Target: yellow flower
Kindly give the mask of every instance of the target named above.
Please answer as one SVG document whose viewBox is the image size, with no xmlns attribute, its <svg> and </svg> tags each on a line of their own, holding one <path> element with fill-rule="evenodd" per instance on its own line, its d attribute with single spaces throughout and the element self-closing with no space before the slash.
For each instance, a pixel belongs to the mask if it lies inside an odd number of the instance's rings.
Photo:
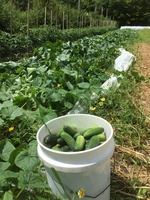
<svg viewBox="0 0 150 200">
<path fill-rule="evenodd" d="M 85 195 L 85 190 L 81 188 L 78 192 L 78 195 L 79 199 L 83 198 Z"/>
<path fill-rule="evenodd" d="M 102 99 L 101 97 L 101 101 L 104 102 L 105 100 L 104 96 Z"/>
<path fill-rule="evenodd" d="M 97 108 L 92 106 L 91 106 L 90 109 L 92 111 L 93 111 Z"/>
<path fill-rule="evenodd" d="M 57 84 L 58 89 L 60 87 L 61 87 L 62 84 Z"/>
<path fill-rule="evenodd" d="M 10 127 L 9 129 L 9 133 L 10 132 L 14 130 L 14 127 Z"/>
<path fill-rule="evenodd" d="M 99 102 L 99 105 L 102 107 L 103 106 L 103 102 Z"/>
</svg>

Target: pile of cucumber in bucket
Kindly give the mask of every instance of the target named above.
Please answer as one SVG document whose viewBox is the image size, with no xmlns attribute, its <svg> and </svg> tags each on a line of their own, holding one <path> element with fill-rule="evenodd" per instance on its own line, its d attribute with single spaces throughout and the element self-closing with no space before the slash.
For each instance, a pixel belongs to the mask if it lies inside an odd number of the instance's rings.
<svg viewBox="0 0 150 200">
<path fill-rule="evenodd" d="M 104 128 L 99 126 L 93 126 L 89 128 L 80 130 L 75 126 L 71 125 L 64 125 L 63 128 L 56 133 L 51 133 L 49 130 L 49 134 L 45 136 L 44 140 L 43 142 L 45 146 L 52 149 L 53 150 L 65 152 L 76 151 L 82 151 L 86 150 L 91 149 L 100 145 L 104 142 L 106 141 L 106 137 Z"/>
</svg>

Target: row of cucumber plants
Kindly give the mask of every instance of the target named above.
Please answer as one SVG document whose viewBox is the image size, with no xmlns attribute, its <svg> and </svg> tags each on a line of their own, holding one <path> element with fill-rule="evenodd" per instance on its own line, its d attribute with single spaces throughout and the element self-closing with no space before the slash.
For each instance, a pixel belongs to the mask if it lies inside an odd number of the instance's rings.
<svg viewBox="0 0 150 200">
<path fill-rule="evenodd" d="M 1 132 L 0 153 L 0 196 L 3 200 L 22 199 L 26 196 L 26 199 L 47 199 L 51 194 L 48 188 L 45 180 L 40 174 L 40 162 L 37 156 L 36 147 L 36 132 L 41 125 L 51 119 L 65 114 L 72 109 L 74 105 L 81 97 L 87 100 L 87 113 L 93 113 L 93 105 L 100 101 L 103 96 L 103 92 L 100 87 L 102 83 L 107 80 L 113 70 L 114 61 L 119 54 L 118 48 L 124 47 L 129 39 L 132 40 L 135 36 L 135 32 L 131 30 L 115 30 L 99 36 L 85 37 L 73 42 L 69 41 L 65 42 L 58 40 L 54 43 L 48 42 L 39 48 L 35 49 L 34 55 L 29 58 L 25 58 L 16 62 L 12 61 L 0 63 L 0 88 L 0 128 Z M 56 199 L 54 196 L 50 199 Z M 100 103 L 101 107 L 103 102 Z M 94 93 L 94 99 L 92 97 Z"/>
<path fill-rule="evenodd" d="M 96 27 L 92 28 L 76 29 L 70 29 L 62 31 L 61 29 L 58 29 L 54 27 L 46 27 L 36 28 L 30 29 L 28 38 L 25 31 L 27 30 L 23 30 L 19 33 L 12 35 L 12 36 L 8 33 L 0 31 L 0 60 L 15 58 L 17 59 L 17 58 L 25 53 L 31 53 L 35 47 L 40 47 L 43 43 L 47 42 L 45 41 L 56 42 L 56 40 L 70 41 L 74 41 L 78 39 L 86 36 L 90 36 L 99 34 L 100 35 L 111 30 L 117 29 L 114 26 L 110 27 L 105 26 L 107 27 Z"/>
</svg>

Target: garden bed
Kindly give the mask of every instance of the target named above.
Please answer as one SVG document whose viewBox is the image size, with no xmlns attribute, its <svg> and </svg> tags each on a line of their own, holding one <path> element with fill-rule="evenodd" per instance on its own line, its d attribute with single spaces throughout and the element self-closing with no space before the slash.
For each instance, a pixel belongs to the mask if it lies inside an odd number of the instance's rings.
<svg viewBox="0 0 150 200">
<path fill-rule="evenodd" d="M 1 73 L 0 82 L 1 86 L 0 97 L 0 118 L 1 140 L 0 144 L 1 150 L 0 162 L 1 166 L 0 172 L 1 189 L 0 197 L 4 199 L 8 199 L 14 196 L 19 200 L 26 196 L 26 199 L 48 199 L 51 194 L 51 199 L 56 199 L 47 186 L 45 178 L 40 175 L 41 171 L 41 166 L 36 151 L 36 133 L 40 126 L 49 120 L 65 114 L 71 110 L 76 102 L 82 97 L 88 101 L 85 112 L 103 117 L 111 123 L 114 129 L 114 136 L 116 145 L 116 149 L 112 161 L 112 185 L 111 200 L 122 198 L 122 196 L 126 199 L 143 199 L 148 197 L 149 182 L 148 149 L 148 130 L 145 121 L 145 116 L 134 101 L 135 87 L 144 79 L 131 67 L 128 72 L 119 72 L 114 69 L 114 61 L 121 53 L 117 50 L 121 47 L 126 48 L 127 44 L 131 43 L 137 34 L 132 30 L 116 30 L 103 35 L 104 36 L 86 37 L 75 42 L 64 43 L 60 41 L 53 43 L 49 43 L 35 50 L 34 56 L 30 58 L 25 58 L 17 62 L 12 61 L 8 62 L 0 63 L 0 69 Z M 113 72 L 116 76 L 122 75 L 124 78 L 119 79 L 120 86 L 116 88 L 111 87 L 105 94 L 100 86 L 109 78 Z"/>
</svg>

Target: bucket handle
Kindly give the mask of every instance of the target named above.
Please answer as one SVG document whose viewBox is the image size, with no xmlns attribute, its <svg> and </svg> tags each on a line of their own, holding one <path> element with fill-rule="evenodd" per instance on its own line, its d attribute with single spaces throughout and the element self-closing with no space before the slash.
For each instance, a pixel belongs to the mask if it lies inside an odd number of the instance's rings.
<svg viewBox="0 0 150 200">
<path fill-rule="evenodd" d="M 90 198 L 94 199 L 98 197 L 106 191 L 110 186 L 110 184 L 109 184 L 105 187 L 106 188 L 102 190 L 98 195 L 94 196 L 86 195 L 86 193 L 84 197 Z M 69 190 L 70 193 L 74 193 L 74 191 L 73 191 L 63 184 L 63 189 L 64 189 L 66 190 L 64 191 Z M 60 183 L 52 178 L 52 179 L 54 183 L 57 182 L 60 186 Z M 78 193 L 76 192 L 75 192 L 76 194 Z M 66 192 L 65 191 L 65 193 L 66 193 Z"/>
<path fill-rule="evenodd" d="M 94 196 L 85 195 L 85 197 L 89 198 L 93 198 L 94 199 L 98 197 L 106 191 L 110 186 L 110 184 L 108 184 L 106 188 L 103 190 L 101 191 L 103 192 L 101 192 L 97 195 L 93 197 Z"/>
</svg>

